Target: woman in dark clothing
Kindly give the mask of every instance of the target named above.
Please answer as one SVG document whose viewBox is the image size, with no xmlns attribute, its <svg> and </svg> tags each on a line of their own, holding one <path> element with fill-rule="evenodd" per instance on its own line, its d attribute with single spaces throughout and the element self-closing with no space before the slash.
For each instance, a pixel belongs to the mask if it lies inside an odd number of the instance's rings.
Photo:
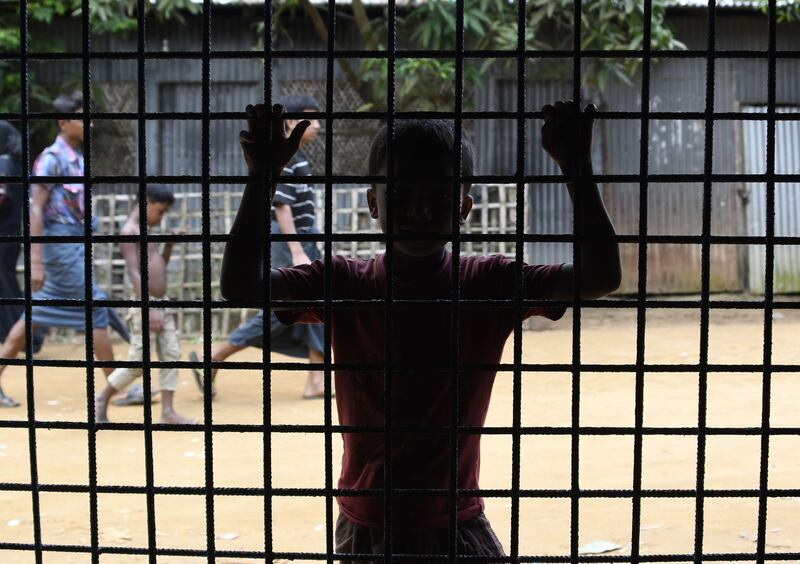
<svg viewBox="0 0 800 564">
<path fill-rule="evenodd" d="M 0 236 L 18 236 L 22 235 L 21 220 L 24 194 L 20 183 L 1 183 L 4 176 L 18 176 L 22 175 L 21 158 L 22 138 L 16 128 L 6 121 L 0 121 Z M 2 242 L 0 246 L 0 298 L 23 298 L 16 272 L 16 268 L 22 245 L 15 242 Z M 2 305 L 0 309 L 0 341 L 5 341 L 9 331 L 23 313 L 23 305 Z M 33 339 L 33 351 L 38 352 L 44 340 L 44 331 L 37 331 Z"/>
</svg>

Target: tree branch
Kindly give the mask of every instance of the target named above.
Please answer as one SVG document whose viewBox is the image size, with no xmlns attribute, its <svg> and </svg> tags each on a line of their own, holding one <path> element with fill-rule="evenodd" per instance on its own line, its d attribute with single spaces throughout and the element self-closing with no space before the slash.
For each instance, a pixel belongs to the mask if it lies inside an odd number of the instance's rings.
<svg viewBox="0 0 800 564">
<path fill-rule="evenodd" d="M 348 81 L 365 103 L 370 103 L 376 106 L 380 105 L 372 97 L 370 92 L 359 79 L 347 60 L 339 58 L 337 60 Z M 328 42 L 328 32 L 325 24 L 317 8 L 311 4 L 310 0 L 298 0 L 303 9 L 310 18 L 314 29 L 325 44 Z"/>
</svg>

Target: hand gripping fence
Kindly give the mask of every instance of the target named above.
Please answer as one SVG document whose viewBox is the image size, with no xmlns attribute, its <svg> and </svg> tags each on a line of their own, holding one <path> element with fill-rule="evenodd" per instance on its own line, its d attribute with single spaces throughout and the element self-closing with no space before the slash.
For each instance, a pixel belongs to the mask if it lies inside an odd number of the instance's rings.
<svg viewBox="0 0 800 564">
<path fill-rule="evenodd" d="M 574 0 L 573 45 L 569 50 L 531 50 L 526 47 L 526 0 L 517 2 L 517 47 L 516 51 L 466 50 L 464 42 L 464 0 L 455 0 L 456 28 L 455 51 L 397 50 L 397 0 L 388 0 L 387 51 L 336 49 L 336 1 L 328 0 L 326 50 L 279 50 L 273 48 L 273 7 L 263 4 L 263 51 L 213 51 L 211 43 L 211 0 L 202 1 L 202 47 L 200 51 L 147 52 L 145 0 L 138 0 L 136 52 L 93 52 L 87 0 L 81 0 L 81 53 L 29 53 L 28 0 L 19 0 L 19 52 L 0 56 L 21 66 L 20 112 L 0 115 L 21 123 L 23 176 L 15 178 L 29 197 L 31 184 L 43 179 L 31 176 L 30 120 L 70 116 L 29 111 L 29 61 L 80 59 L 82 64 L 83 122 L 87 132 L 92 119 L 136 119 L 138 131 L 138 173 L 134 176 L 93 176 L 91 134 L 85 140 L 84 236 L 31 238 L 29 198 L 23 200 L 23 236 L 0 237 L 0 241 L 24 245 L 24 299 L 1 298 L 1 305 L 23 305 L 27 317 L 25 357 L 3 362 L 25 367 L 27 419 L 21 421 L 1 420 L 0 428 L 28 430 L 30 482 L 0 484 L 0 491 L 30 492 L 34 542 L 0 542 L 0 561 L 5 550 L 29 551 L 37 564 L 57 553 L 85 553 L 88 561 L 99 563 L 103 554 L 137 555 L 153 564 L 165 556 L 195 556 L 211 562 L 229 558 L 319 560 L 334 563 L 334 496 L 383 496 L 385 555 L 347 555 L 350 560 L 557 562 L 636 562 L 799 561 L 800 553 L 767 551 L 767 512 L 770 499 L 800 496 L 800 490 L 768 488 L 770 437 L 800 435 L 800 428 L 770 428 L 772 374 L 798 371 L 798 366 L 772 364 L 773 310 L 799 308 L 797 301 L 776 301 L 773 289 L 775 245 L 800 244 L 800 238 L 775 236 L 775 182 L 800 182 L 800 173 L 775 174 L 775 123 L 794 116 L 776 111 L 776 61 L 800 58 L 800 51 L 777 50 L 777 0 L 769 0 L 767 9 L 768 43 L 766 50 L 716 50 L 716 0 L 708 0 L 707 49 L 658 51 L 657 58 L 706 60 L 705 110 L 682 112 L 650 111 L 652 0 L 644 0 L 643 48 L 636 50 L 582 51 L 581 0 Z M 639 119 L 641 133 L 638 174 L 596 174 L 597 182 L 629 182 L 639 185 L 638 234 L 616 236 L 617 242 L 638 244 L 637 297 L 584 302 L 579 296 L 581 234 L 579 228 L 580 193 L 576 192 L 572 235 L 526 234 L 523 220 L 517 220 L 514 234 L 452 234 L 452 279 L 450 299 L 407 302 L 393 297 L 392 285 L 387 283 L 385 300 L 332 299 L 332 245 L 339 241 L 379 241 L 386 244 L 387 279 L 393 274 L 392 197 L 387 198 L 388 234 L 333 234 L 333 189 L 336 184 L 385 182 L 391 195 L 394 178 L 334 175 L 332 134 L 325 136 L 325 174 L 307 179 L 325 186 L 323 235 L 274 235 L 266 220 L 269 241 L 322 241 L 325 260 L 323 364 L 310 367 L 325 371 L 323 425 L 273 424 L 270 377 L 273 370 L 305 371 L 309 364 L 270 361 L 270 322 L 264 315 L 262 362 L 219 363 L 211 361 L 212 309 L 252 305 L 212 299 L 211 245 L 228 239 L 211 231 L 210 184 L 241 185 L 246 177 L 211 174 L 210 127 L 215 120 L 244 119 L 243 112 L 211 112 L 211 62 L 218 59 L 263 60 L 263 103 L 272 105 L 273 62 L 284 57 L 325 60 L 325 111 L 302 116 L 324 119 L 330 133 L 336 120 L 383 119 L 393 137 L 396 120 L 411 117 L 442 117 L 455 121 L 456 191 L 463 180 L 516 184 L 516 209 L 522 215 L 526 183 L 563 183 L 565 177 L 526 173 L 526 121 L 542 118 L 541 112 L 526 110 L 526 63 L 530 58 L 572 58 L 572 96 L 581 99 L 581 70 L 584 57 L 641 58 L 641 111 L 606 111 L 596 114 L 600 120 Z M 144 402 L 144 423 L 107 423 L 103 429 L 144 433 L 145 486 L 98 485 L 97 476 L 94 368 L 140 366 L 139 362 L 94 360 L 91 311 L 95 306 L 140 307 L 144 321 L 152 305 L 145 290 L 140 300 L 93 300 L 91 284 L 86 285 L 84 300 L 32 300 L 30 243 L 79 242 L 85 246 L 84 278 L 92 279 L 92 245 L 97 242 L 138 242 L 143 288 L 148 288 L 148 242 L 187 241 L 202 243 L 202 299 L 170 302 L 176 308 L 202 308 L 203 359 L 200 363 L 152 361 L 149 324 L 142 323 L 144 397 L 150 397 L 152 369 L 167 367 L 202 369 L 205 389 L 202 424 L 186 426 L 154 423 L 151 403 Z M 393 327 L 393 307 L 410 303 L 448 309 L 450 317 L 451 418 L 447 429 L 397 426 L 387 408 L 383 426 L 363 428 L 333 424 L 331 318 L 336 308 L 386 307 L 385 334 Z M 344 490 L 334 487 L 333 446 L 334 433 L 378 433 L 384 436 L 385 451 L 390 451 L 394 431 L 446 432 L 450 441 L 449 486 L 446 490 L 402 490 L 409 495 L 447 495 L 450 506 L 447 556 L 396 555 L 392 549 L 392 464 L 384 464 L 384 489 Z M 459 251 L 463 242 L 514 241 L 516 270 L 513 300 L 491 302 L 493 306 L 514 310 L 513 363 L 488 367 L 466 366 L 459 361 L 458 311 L 460 307 L 485 306 L 487 302 L 461 298 Z M 396 112 L 396 58 L 445 57 L 456 60 L 454 112 Z M 511 535 L 506 558 L 458 555 L 457 500 L 462 494 L 511 499 Z M 760 244 L 767 248 L 764 301 L 710 300 L 710 257 L 713 244 Z M 580 337 L 582 308 L 633 308 L 637 311 L 635 364 L 583 364 Z M 762 372 L 762 421 L 758 428 L 708 428 L 706 419 L 709 372 Z M 648 245 L 652 243 L 701 244 L 701 298 L 649 301 L 646 293 Z M 516 131 L 516 172 L 512 175 L 463 176 L 461 170 L 464 119 L 515 119 Z M 513 373 L 511 427 L 467 427 L 458 424 L 460 372 L 483 368 Z M 705 122 L 704 167 L 700 174 L 651 174 L 648 167 L 651 119 L 696 119 Z M 698 365 L 645 363 L 646 310 L 696 308 L 700 314 L 700 355 Z M 573 243 L 576 289 L 573 299 L 561 302 L 523 298 L 522 265 L 525 242 Z M 147 121 L 201 120 L 202 175 L 147 175 Z M 644 426 L 644 385 L 646 372 L 699 373 L 698 426 L 656 428 Z M 580 425 L 580 375 L 585 372 L 635 373 L 634 427 L 589 427 Z M 763 310 L 763 358 L 761 364 L 709 364 L 709 321 L 711 309 Z M 85 360 L 36 360 L 32 355 L 31 307 L 42 304 L 85 306 Z M 715 182 L 764 182 L 766 186 L 766 236 L 711 235 L 712 186 Z M 511 437 L 511 489 L 460 490 L 458 486 L 458 437 L 462 434 L 507 435 Z M 579 501 L 592 498 L 631 500 L 631 555 L 585 555 L 579 553 Z M 693 553 L 641 555 L 642 500 L 649 498 L 689 499 L 695 502 Z M 146 66 L 149 60 L 196 59 L 202 62 L 201 108 L 199 112 L 146 112 Z M 714 121 L 731 119 L 767 121 L 766 174 L 715 174 L 712 167 Z M 202 231 L 200 235 L 147 235 L 145 186 L 155 182 L 202 185 Z M 713 498 L 754 498 L 759 504 L 754 553 L 704 553 L 704 501 Z M 642 479 L 643 437 L 661 435 L 697 436 L 696 484 L 694 489 L 643 489 Z M 522 362 L 523 309 L 539 305 L 564 305 L 573 308 L 572 360 L 561 364 L 533 364 Z M 702 230 L 700 236 L 648 234 L 648 187 L 651 182 L 702 182 Z M 760 441 L 758 489 L 706 490 L 706 438 L 713 435 L 756 436 Z M 322 497 L 325 503 L 325 553 L 274 551 L 273 498 L 291 496 Z M 388 61 L 387 112 L 334 111 L 334 68 L 337 58 L 380 58 Z M 324 488 L 275 488 L 272 483 L 272 438 L 275 433 L 315 433 L 324 435 Z M 631 489 L 580 489 L 580 438 L 593 435 L 627 436 L 633 438 L 633 479 Z M 222 367 L 262 370 L 263 421 L 259 424 L 213 423 L 210 371 Z M 715 112 L 715 61 L 725 58 L 767 60 L 767 113 Z M 198 432 L 204 432 L 204 485 L 196 488 L 154 485 L 153 431 Z M 87 423 L 36 420 L 34 367 L 84 368 L 86 372 Z M 528 497 L 570 500 L 569 553 L 558 555 L 521 554 L 520 502 Z M 87 430 L 89 462 L 87 486 L 40 482 L 37 461 L 37 430 Z M 517 91 L 516 111 L 464 111 L 464 59 L 509 59 L 516 63 Z M 522 376 L 524 372 L 570 372 L 572 385 L 570 426 L 559 427 L 522 426 Z M 260 433 L 263 443 L 263 488 L 215 486 L 213 433 Z M 520 474 L 523 436 L 568 436 L 572 444 L 569 489 L 523 489 Z M 215 501 L 218 496 L 256 496 L 264 501 L 263 551 L 224 550 L 216 546 Z M 205 550 L 158 547 L 155 494 L 205 497 Z M 105 546 L 99 541 L 98 494 L 145 494 L 147 515 L 147 546 Z M 138 187 L 141 236 L 92 235 L 92 187 L 101 183 L 135 183 Z M 43 544 L 40 492 L 86 493 L 89 497 L 89 544 Z M 91 62 L 95 60 L 135 60 L 138 104 L 136 112 L 94 112 L 91 105 Z M 392 405 L 391 383 L 395 372 L 388 338 L 383 365 L 341 368 L 379 370 L 384 374 L 384 406 Z M 270 253 L 264 249 L 264 301 L 270 302 Z M 392 144 L 387 153 L 387 171 L 393 171 Z M 453 215 L 457 226 L 460 206 L 454 198 Z M 296 301 L 297 307 L 320 304 Z"/>
</svg>

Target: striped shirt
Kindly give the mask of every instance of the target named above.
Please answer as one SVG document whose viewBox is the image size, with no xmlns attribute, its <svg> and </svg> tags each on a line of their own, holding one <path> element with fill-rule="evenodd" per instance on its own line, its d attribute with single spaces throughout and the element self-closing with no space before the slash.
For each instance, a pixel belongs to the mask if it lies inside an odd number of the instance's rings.
<svg viewBox="0 0 800 564">
<path fill-rule="evenodd" d="M 305 231 L 315 226 L 315 204 L 314 189 L 310 184 L 299 182 L 302 178 L 297 178 L 298 182 L 285 183 L 277 183 L 275 196 L 273 200 L 272 215 L 273 220 L 276 220 L 274 204 L 284 204 L 290 206 L 297 232 Z M 284 169 L 282 175 L 287 176 L 294 176 L 299 177 L 312 175 L 312 171 L 309 163 L 303 152 L 298 150 Z"/>
</svg>

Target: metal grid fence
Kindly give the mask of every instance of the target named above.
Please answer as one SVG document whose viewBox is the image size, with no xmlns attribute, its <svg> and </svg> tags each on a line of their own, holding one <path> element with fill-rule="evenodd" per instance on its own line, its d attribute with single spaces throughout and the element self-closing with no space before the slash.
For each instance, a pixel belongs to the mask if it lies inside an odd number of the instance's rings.
<svg viewBox="0 0 800 564">
<path fill-rule="evenodd" d="M 576 296 L 563 304 L 574 309 L 572 362 L 552 365 L 525 364 L 522 360 L 522 307 L 554 303 L 521 299 L 522 242 L 571 242 L 577 258 L 581 234 L 543 236 L 525 232 L 523 221 L 516 222 L 513 234 L 453 234 L 454 272 L 458 273 L 460 251 L 471 242 L 490 241 L 513 246 L 518 265 L 515 298 L 509 305 L 516 314 L 512 363 L 495 367 L 513 374 L 513 425 L 490 429 L 459 427 L 457 307 L 452 307 L 452 419 L 447 431 L 454 446 L 460 433 L 504 433 L 512 438 L 512 473 L 510 489 L 467 491 L 457 489 L 457 448 L 450 448 L 450 489 L 416 493 L 448 494 L 451 505 L 450 523 L 455 526 L 458 495 L 511 498 L 511 541 L 508 558 L 468 558 L 475 561 L 546 562 L 612 562 L 798 561 L 800 554 L 766 551 L 767 509 L 772 498 L 800 495 L 800 490 L 772 490 L 768 484 L 770 438 L 777 435 L 799 435 L 800 429 L 770 428 L 771 376 L 777 372 L 797 372 L 797 365 L 775 365 L 770 361 L 773 309 L 798 307 L 796 302 L 777 302 L 773 295 L 773 265 L 776 246 L 798 243 L 797 238 L 774 236 L 775 182 L 800 182 L 800 174 L 775 174 L 775 122 L 797 118 L 775 112 L 775 64 L 781 58 L 797 58 L 800 54 L 776 49 L 776 0 L 768 2 L 769 43 L 767 50 L 718 52 L 715 48 L 716 1 L 709 0 L 707 49 L 658 52 L 658 58 L 704 58 L 707 68 L 704 112 L 653 112 L 649 110 L 651 0 L 644 0 L 644 39 L 640 50 L 591 52 L 581 51 L 581 0 L 574 0 L 574 39 L 571 51 L 540 51 L 525 49 L 525 0 L 518 1 L 518 50 L 510 52 L 464 50 L 463 0 L 458 0 L 456 7 L 456 51 L 437 54 L 457 61 L 455 111 L 432 114 L 454 120 L 457 140 L 462 136 L 462 119 L 507 118 L 517 122 L 517 173 L 510 176 L 474 177 L 475 182 L 509 182 L 516 185 L 516 210 L 523 210 L 525 182 L 562 183 L 563 176 L 525 174 L 525 121 L 542 119 L 540 112 L 525 111 L 526 61 L 530 58 L 569 57 L 573 63 L 573 97 L 581 99 L 581 64 L 584 57 L 642 58 L 641 111 L 600 113 L 599 119 L 638 119 L 642 128 L 639 174 L 597 176 L 598 181 L 637 182 L 640 189 L 639 234 L 618 237 L 618 241 L 639 244 L 639 290 L 636 299 L 583 302 Z M 95 366 L 131 366 L 126 362 L 103 363 L 94 361 L 90 315 L 86 316 L 85 361 L 36 361 L 31 354 L 31 328 L 28 322 L 25 358 L 5 363 L 25 366 L 27 389 L 27 420 L 0 422 L 0 427 L 26 429 L 29 437 L 30 483 L 0 483 L 0 489 L 31 492 L 34 543 L 0 543 L 0 549 L 30 550 L 38 564 L 51 552 L 83 552 L 95 564 L 102 554 L 144 555 L 152 564 L 165 555 L 200 556 L 212 562 L 221 557 L 280 558 L 334 561 L 333 498 L 338 495 L 383 495 L 385 512 L 386 563 L 398 559 L 391 552 L 392 465 L 386 464 L 383 491 L 340 491 L 332 485 L 332 434 L 348 430 L 332 423 L 330 346 L 325 351 L 324 425 L 300 428 L 272 424 L 270 409 L 270 374 L 273 369 L 306 370 L 308 365 L 271 363 L 267 339 L 262 363 L 239 363 L 239 367 L 263 370 L 263 422 L 259 425 L 213 424 L 210 389 L 212 310 L 240 305 L 212 299 L 212 246 L 227 239 L 211 229 L 211 197 L 202 201 L 202 230 L 194 236 L 140 236 L 143 287 L 147 287 L 147 241 L 192 241 L 202 248 L 202 299 L 173 302 L 177 308 L 202 308 L 204 359 L 198 366 L 207 376 L 203 423 L 196 427 L 154 424 L 150 403 L 144 406 L 144 424 L 106 424 L 104 428 L 144 433 L 146 486 L 98 486 L 96 459 L 96 423 L 92 404 Z M 265 104 L 271 104 L 271 63 L 277 57 L 308 57 L 324 59 L 327 64 L 326 111 L 319 115 L 329 124 L 340 119 L 386 119 L 391 134 L 396 120 L 415 114 L 394 112 L 394 63 L 398 57 L 426 56 L 431 53 L 398 51 L 395 42 L 395 0 L 389 0 L 388 51 L 382 52 L 335 51 L 336 13 L 333 0 L 328 3 L 328 43 L 326 51 L 278 51 L 272 49 L 272 7 L 264 5 L 264 52 L 214 52 L 211 43 L 211 0 L 204 0 L 201 52 L 170 53 L 146 52 L 144 0 L 138 2 L 138 43 L 135 53 L 94 52 L 88 18 L 89 0 L 82 0 L 82 48 L 80 53 L 28 53 L 27 0 L 20 0 L 20 52 L 2 56 L 22 65 L 21 113 L 0 117 L 21 120 L 24 141 L 23 170 L 30 170 L 29 125 L 32 118 L 59 118 L 57 114 L 29 112 L 27 67 L 32 59 L 80 58 L 83 66 L 83 95 L 89 100 L 92 59 L 130 59 L 138 63 L 138 111 L 124 114 L 93 113 L 88 105 L 83 117 L 87 131 L 91 119 L 133 119 L 138 123 L 138 175 L 126 177 L 100 177 L 92 174 L 91 137 L 86 137 L 86 184 L 133 182 L 138 185 L 142 233 L 146 233 L 144 191 L 148 181 L 201 184 L 203 194 L 211 194 L 211 184 L 242 184 L 246 178 L 210 175 L 209 129 L 213 120 L 243 118 L 243 113 L 209 111 L 209 74 L 211 60 L 229 58 L 263 58 Z M 712 244 L 758 244 L 766 246 L 765 294 L 763 300 L 736 302 L 709 300 L 709 260 Z M 161 119 L 202 120 L 202 169 L 199 175 L 154 178 L 146 175 L 146 121 Z M 652 242 L 702 244 L 702 292 L 699 300 L 653 301 L 646 299 L 647 247 Z M 587 365 L 581 359 L 581 309 L 602 307 L 637 309 L 637 353 L 634 365 Z M 580 374 L 587 369 L 596 372 L 627 371 L 635 373 L 635 426 L 601 429 L 580 427 Z M 145 67 L 150 59 L 178 57 L 202 60 L 202 112 L 166 113 L 144 111 Z M 644 362 L 646 313 L 650 308 L 694 308 L 700 311 L 700 361 L 690 365 L 657 365 Z M 654 175 L 648 173 L 648 131 L 652 119 L 700 119 L 706 126 L 703 173 Z M 698 426 L 662 430 L 643 426 L 644 377 L 648 371 L 699 373 Z M 763 376 L 761 426 L 754 428 L 707 428 L 707 375 L 722 370 L 729 372 L 760 372 Z M 709 314 L 712 309 L 751 308 L 764 312 L 763 362 L 753 365 L 709 365 Z M 270 472 L 272 434 L 301 431 L 325 435 L 325 488 L 294 490 L 273 488 Z M 631 556 L 584 556 L 578 552 L 579 501 L 588 498 L 630 499 L 632 505 Z M 388 112 L 337 112 L 333 106 L 333 65 L 339 56 L 387 58 L 389 62 Z M 696 487 L 688 490 L 647 490 L 642 487 L 642 437 L 660 434 L 684 434 L 698 437 Z M 703 184 L 703 220 L 701 236 L 649 236 L 647 232 L 647 187 L 652 182 L 697 181 Z M 645 498 L 686 498 L 695 500 L 694 552 L 683 554 L 647 555 L 640 554 L 641 504 Z M 724 180 L 766 183 L 766 236 L 728 237 L 711 235 L 710 224 L 713 185 Z M 731 115 L 714 112 L 714 63 L 721 57 L 766 59 L 769 66 L 768 101 L 765 112 Z M 273 498 L 300 495 L 325 498 L 326 553 L 280 553 L 273 550 Z M 713 174 L 713 127 L 716 119 L 764 119 L 767 124 L 766 173 L 745 175 Z M 747 490 L 708 490 L 705 486 L 706 439 L 711 435 L 750 435 L 760 438 L 759 488 Z M 752 498 L 758 500 L 758 529 L 755 553 L 704 553 L 704 501 L 723 497 Z M 625 490 L 584 490 L 579 485 L 579 444 L 583 436 L 609 434 L 633 437 L 633 487 Z M 519 550 L 519 511 L 522 498 L 562 498 L 571 501 L 570 553 L 560 556 L 522 555 Z M 36 418 L 34 366 L 75 366 L 87 370 L 87 423 L 41 422 Z M 503 112 L 462 112 L 464 58 L 512 58 L 517 68 L 517 110 Z M 153 431 L 162 430 L 180 432 L 201 429 L 204 435 L 205 483 L 200 487 L 155 486 L 153 469 Z M 37 431 L 44 429 L 83 429 L 88 431 L 89 473 L 87 486 L 41 483 L 37 470 Z M 521 375 L 541 370 L 572 373 L 572 423 L 564 427 L 523 427 L 521 421 Z M 262 488 L 220 488 L 215 485 L 213 464 L 214 432 L 261 432 L 265 466 Z M 520 486 L 520 451 L 523 436 L 562 435 L 571 439 L 571 486 L 563 490 L 526 490 Z M 206 550 L 159 548 L 156 537 L 155 494 L 185 494 L 205 497 Z M 216 546 L 214 511 L 216 496 L 258 496 L 264 500 L 264 550 L 255 552 L 223 551 Z M 98 530 L 98 495 L 102 493 L 138 493 L 147 496 L 147 547 L 100 546 Z M 88 545 L 55 545 L 42 543 L 40 492 L 84 492 L 90 496 L 90 541 Z M 87 220 L 83 237 L 71 238 L 86 245 L 85 276 L 91 278 L 93 243 L 132 240 L 121 236 L 94 236 Z M 327 275 L 330 271 L 334 240 L 332 198 L 326 198 L 324 243 Z M 328 195 L 337 183 L 367 182 L 380 179 L 335 176 L 327 158 L 325 174 L 309 180 L 323 184 Z M 88 284 L 84 306 L 141 306 L 144 317 L 152 305 L 146 293 L 140 302 L 122 300 L 94 301 Z M 150 372 L 163 364 L 150 359 L 150 330 L 143 328 L 145 398 L 150 394 Z M 32 308 L 29 252 L 25 253 L 25 299 L 3 300 L 4 304 L 23 304 L 29 320 Z M 25 204 L 24 236 L 2 239 L 31 246 L 29 204 Z M 450 554 L 421 560 L 457 560 L 456 526 L 450 527 Z M 328 321 L 334 308 L 347 306 L 330 300 L 330 276 L 326 276 L 324 311 Z M 391 405 L 392 364 L 384 363 L 385 405 Z M 394 428 L 388 409 L 383 434 L 388 451 Z M 360 235 L 347 238 L 362 242 L 391 241 L 391 236 Z M 459 276 L 453 276 L 451 307 L 460 302 Z M 20 180 L 27 191 L 36 179 L 26 173 Z M 85 210 L 92 210 L 92 191 L 85 191 Z M 333 136 L 326 137 L 326 156 L 332 153 Z M 386 247 L 389 274 L 392 269 L 391 244 Z M 386 302 L 393 302 L 391 285 L 387 285 Z M 392 310 L 389 306 L 385 325 L 392 326 Z M 348 558 L 367 561 L 375 556 L 361 555 Z M 330 323 L 325 330 L 325 342 L 330 344 Z M 185 368 L 196 365 L 182 361 L 176 365 Z M 267 283 L 263 297 L 271 296 Z"/>
<path fill-rule="evenodd" d="M 480 184 L 472 187 L 471 193 L 475 203 L 468 222 L 461 228 L 464 233 L 501 234 L 514 229 L 516 220 L 516 184 Z M 171 286 L 170 299 L 180 301 L 201 300 L 202 245 L 198 241 L 176 246 L 168 267 Z M 366 200 L 366 186 L 333 186 L 334 231 L 357 233 L 380 233 L 370 216 Z M 131 296 L 130 281 L 126 273 L 125 262 L 115 241 L 107 239 L 104 243 L 94 245 L 93 261 L 97 283 L 111 299 L 124 300 Z M 114 235 L 126 220 L 136 202 L 136 194 L 131 191 L 116 192 L 93 196 L 94 215 L 98 220 L 97 234 Z M 161 232 L 168 233 L 181 228 L 190 233 L 202 231 L 202 192 L 189 189 L 175 193 L 175 203 L 161 226 Z M 212 202 L 210 222 L 214 233 L 228 233 L 243 194 L 237 187 L 221 191 L 212 190 L 208 195 Z M 249 308 L 239 309 L 224 308 L 212 312 L 212 335 L 227 335 L 256 311 Z M 333 254 L 364 258 L 372 257 L 384 251 L 383 242 L 378 240 L 364 241 L 341 240 L 334 243 Z M 499 254 L 510 257 L 514 255 L 514 242 L 504 240 L 468 241 L 462 249 L 462 255 Z M 196 337 L 202 333 L 202 315 L 197 311 L 179 307 L 175 313 L 178 330 L 184 338 Z M 219 296 L 219 277 L 223 253 L 219 245 L 212 248 L 212 291 L 215 297 Z M 324 225 L 324 192 L 316 191 L 317 225 Z M 22 260 L 16 269 L 19 275 L 24 274 L 24 264 Z"/>
</svg>

